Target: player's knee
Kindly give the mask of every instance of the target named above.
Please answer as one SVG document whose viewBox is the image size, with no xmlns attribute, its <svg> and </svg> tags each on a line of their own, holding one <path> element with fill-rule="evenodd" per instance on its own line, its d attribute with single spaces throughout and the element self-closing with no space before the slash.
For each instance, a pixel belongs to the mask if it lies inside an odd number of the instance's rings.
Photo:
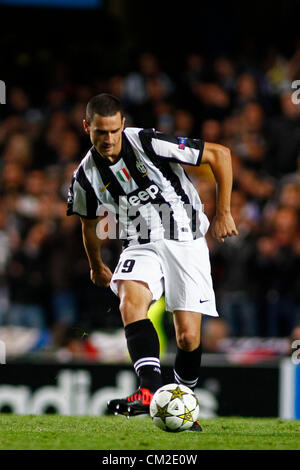
<svg viewBox="0 0 300 470">
<path fill-rule="evenodd" d="M 129 295 L 123 295 L 120 300 L 120 311 L 122 316 L 123 322 L 125 325 L 132 322 L 139 320 L 147 317 L 147 311 L 138 299 L 133 296 Z"/>
<path fill-rule="evenodd" d="M 126 314 L 131 311 L 136 309 L 137 305 L 137 302 L 135 298 L 129 295 L 126 295 L 126 294 L 122 296 L 120 300 L 120 310 L 122 314 Z"/>
<path fill-rule="evenodd" d="M 191 351 L 197 348 L 198 347 L 200 343 L 200 339 L 198 334 L 193 331 L 181 331 L 177 336 L 177 344 L 179 348 L 185 351 Z"/>
</svg>

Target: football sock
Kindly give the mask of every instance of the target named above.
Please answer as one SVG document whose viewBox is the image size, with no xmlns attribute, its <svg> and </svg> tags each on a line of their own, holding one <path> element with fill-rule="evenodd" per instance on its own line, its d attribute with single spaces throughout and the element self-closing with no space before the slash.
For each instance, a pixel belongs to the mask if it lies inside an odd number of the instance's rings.
<svg viewBox="0 0 300 470">
<path fill-rule="evenodd" d="M 140 380 L 140 388 L 148 388 L 153 393 L 160 387 L 162 386 L 162 382 L 159 356 L 160 346 L 157 333 L 152 323 L 149 319 L 142 319 L 126 325 L 125 332 L 128 350 L 136 373 Z"/>
<path fill-rule="evenodd" d="M 196 385 L 200 374 L 200 370 L 202 351 L 202 344 L 200 344 L 198 348 L 192 351 L 185 351 L 177 347 L 177 351 L 175 361 L 174 373 L 174 377 L 176 382 L 185 385 L 193 390 Z"/>
</svg>

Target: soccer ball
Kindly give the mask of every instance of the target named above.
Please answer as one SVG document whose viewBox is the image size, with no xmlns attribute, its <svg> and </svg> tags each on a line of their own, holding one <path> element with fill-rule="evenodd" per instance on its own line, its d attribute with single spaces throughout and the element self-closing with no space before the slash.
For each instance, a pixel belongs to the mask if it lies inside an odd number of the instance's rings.
<svg viewBox="0 0 300 470">
<path fill-rule="evenodd" d="M 190 388 L 181 384 L 172 383 L 163 386 L 157 390 L 154 394 L 150 404 L 150 415 L 155 425 L 165 431 L 178 432 L 188 430 L 198 418 L 199 412 L 199 404 L 196 396 Z"/>
</svg>

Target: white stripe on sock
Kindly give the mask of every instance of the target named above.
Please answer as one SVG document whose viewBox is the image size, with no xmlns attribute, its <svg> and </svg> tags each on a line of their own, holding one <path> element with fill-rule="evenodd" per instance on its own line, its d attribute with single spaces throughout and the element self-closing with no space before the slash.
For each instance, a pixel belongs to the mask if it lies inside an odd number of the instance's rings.
<svg viewBox="0 0 300 470">
<path fill-rule="evenodd" d="M 149 366 L 151 365 L 155 367 L 160 370 L 160 366 L 156 362 L 150 361 L 146 361 L 140 364 L 136 367 L 135 366 L 135 370 L 137 373 L 139 369 L 145 366 Z"/>
<path fill-rule="evenodd" d="M 198 378 L 191 380 L 186 380 L 181 378 L 178 373 L 177 373 L 174 368 L 174 376 L 177 383 L 181 383 L 189 387 L 195 387 L 198 381 Z"/>
<path fill-rule="evenodd" d="M 134 368 L 135 368 L 141 363 L 145 361 L 150 361 L 154 362 L 158 365 L 160 366 L 160 360 L 158 358 L 154 357 L 144 357 L 138 360 L 133 364 Z"/>
</svg>

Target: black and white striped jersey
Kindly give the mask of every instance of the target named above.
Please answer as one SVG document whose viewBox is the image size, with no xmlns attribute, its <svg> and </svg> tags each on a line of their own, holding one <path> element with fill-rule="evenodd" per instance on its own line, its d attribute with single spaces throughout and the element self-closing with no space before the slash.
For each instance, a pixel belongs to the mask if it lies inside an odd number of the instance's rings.
<svg viewBox="0 0 300 470">
<path fill-rule="evenodd" d="M 182 241 L 189 241 L 200 237 L 207 231 L 208 219 L 203 212 L 201 201 L 197 192 L 180 163 L 191 165 L 200 165 L 204 144 L 202 140 L 171 136 L 152 129 L 144 129 L 129 127 L 122 132 L 122 149 L 116 161 L 112 163 L 102 157 L 93 146 L 75 170 L 69 191 L 67 215 L 77 214 L 84 218 L 96 218 L 110 211 L 119 223 L 119 238 L 124 239 L 126 246 L 154 241 L 164 238 Z"/>
</svg>

